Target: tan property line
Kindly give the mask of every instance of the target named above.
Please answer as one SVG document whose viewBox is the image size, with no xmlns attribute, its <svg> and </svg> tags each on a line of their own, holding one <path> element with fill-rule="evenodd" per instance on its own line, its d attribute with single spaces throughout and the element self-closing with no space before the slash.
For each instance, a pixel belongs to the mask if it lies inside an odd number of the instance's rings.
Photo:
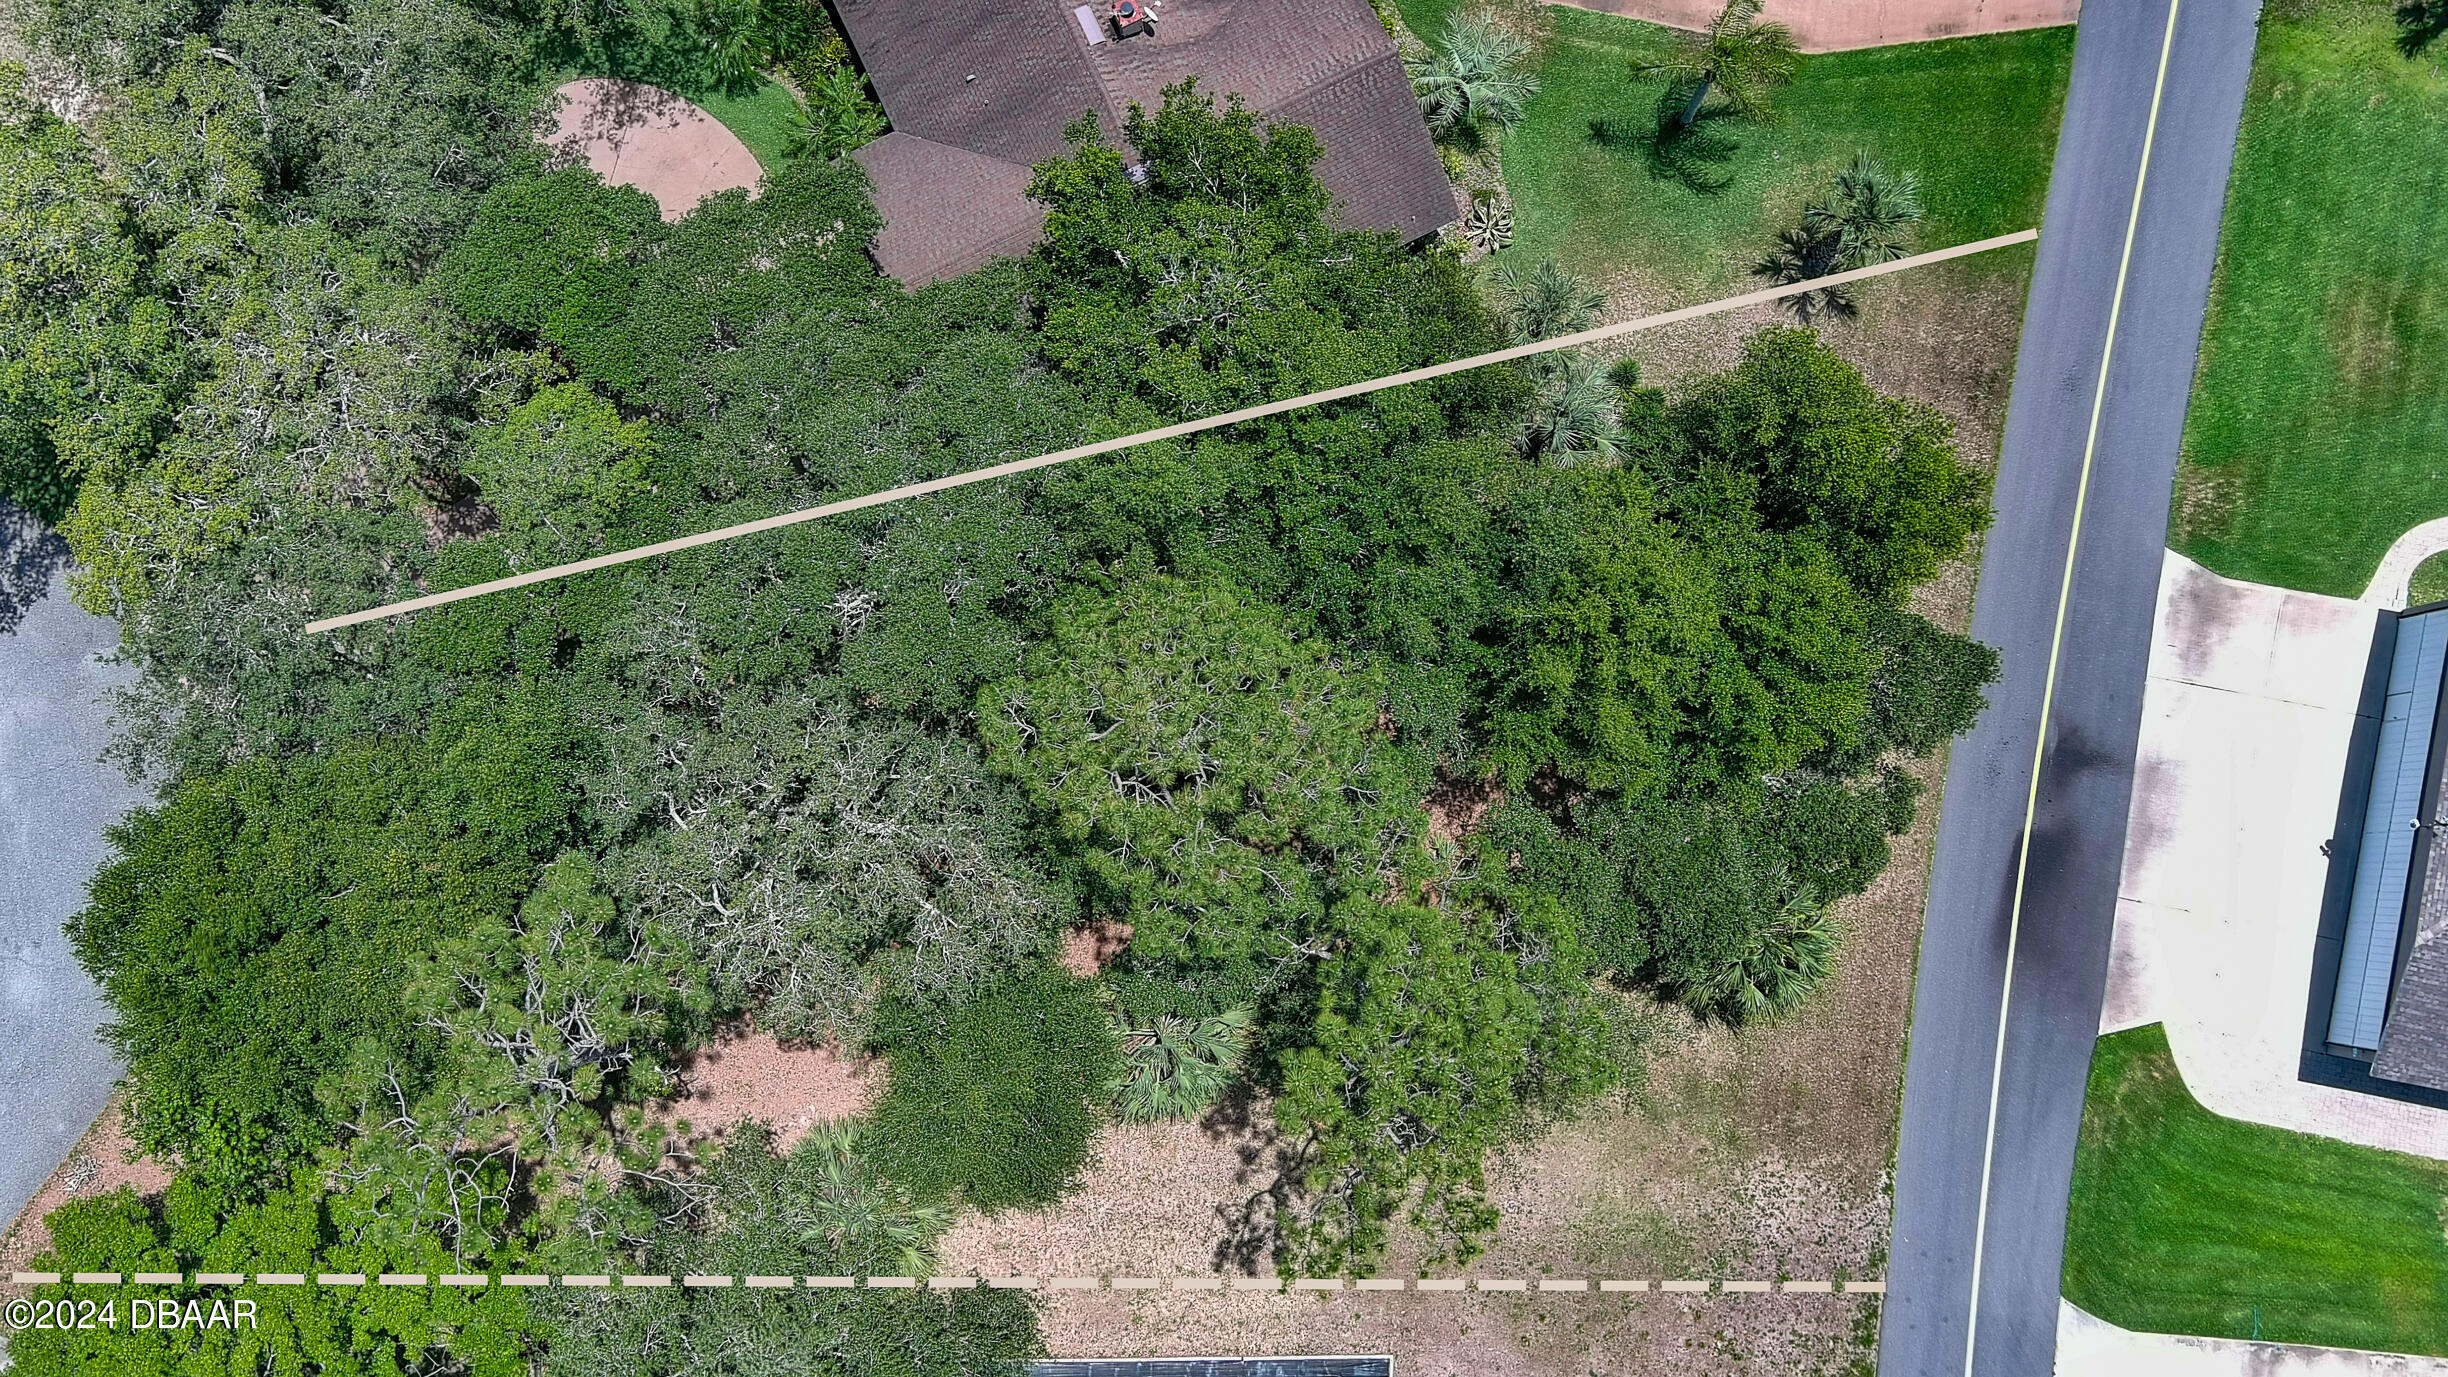
<svg viewBox="0 0 2448 1377">
<path fill-rule="evenodd" d="M 594 1289 L 729 1288 L 764 1290 L 867 1288 L 873 1289 L 1087 1291 L 1171 1290 L 1220 1293 L 1405 1292 L 1569 1293 L 1717 1295 L 1764 1294 L 1884 1294 L 1885 1280 L 1486 1278 L 1357 1279 L 1262 1276 L 1050 1276 L 851 1276 L 608 1274 L 469 1274 L 255 1273 L 252 1285 L 346 1287 L 553 1287 Z M 239 1286 L 250 1284 L 250 1274 L 203 1272 L 16 1272 L 7 1277 L 15 1285 L 152 1286 Z"/>
<path fill-rule="evenodd" d="M 313 634 L 597 570 L 1048 467 L 1072 460 L 1192 435 L 1230 425 L 1567 348 L 1571 348 L 2036 240 L 2037 229 L 2024 230 L 1859 268 L 1398 373 L 874 493 L 309 622 L 303 630 Z"/>
</svg>

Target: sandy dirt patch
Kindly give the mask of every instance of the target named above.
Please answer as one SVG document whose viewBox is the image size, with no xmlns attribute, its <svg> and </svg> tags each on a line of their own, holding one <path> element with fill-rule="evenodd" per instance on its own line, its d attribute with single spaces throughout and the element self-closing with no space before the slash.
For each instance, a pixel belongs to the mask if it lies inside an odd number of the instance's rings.
<svg viewBox="0 0 2448 1377">
<path fill-rule="evenodd" d="M 2077 21 L 2081 0 L 1764 0 L 1763 18 L 1788 25 L 1805 52 L 1823 52 L 2070 24 Z M 1704 30 L 1723 7 L 1722 0 L 1559 0 L 1566 4 L 1690 30 Z"/>
<path fill-rule="evenodd" d="M 115 1092 L 92 1126 L 27 1204 L 0 1243 L 0 1273 L 31 1269 L 32 1260 L 51 1244 L 44 1216 L 71 1200 L 106 1194 L 122 1186 L 130 1186 L 140 1195 L 156 1195 L 168 1186 L 173 1174 L 168 1166 L 152 1158 L 137 1155 L 122 1123 L 123 1096 Z"/>
<path fill-rule="evenodd" d="M 587 163 L 606 183 L 632 186 L 654 197 L 665 221 L 679 220 L 707 196 L 732 188 L 756 189 L 762 167 L 742 142 L 728 129 L 695 104 L 652 85 L 588 77 L 561 85 L 555 93 L 562 98 L 555 127 L 545 142 L 558 158 Z"/>
<path fill-rule="evenodd" d="M 1097 918 L 1065 932 L 1060 960 L 1062 965 L 1073 974 L 1085 979 L 1094 978 L 1122 954 L 1127 947 L 1134 929 L 1130 923 L 1110 918 Z"/>
<path fill-rule="evenodd" d="M 753 1120 L 774 1128 L 778 1146 L 786 1151 L 819 1122 L 866 1114 L 881 1091 L 886 1078 L 881 1060 L 851 1054 L 836 1046 L 807 1047 L 783 1044 L 773 1035 L 742 1026 L 727 1027 L 692 1054 L 675 1072 L 682 1089 L 674 1098 L 650 1104 L 650 1117 L 683 1140 L 692 1143 L 720 1137 L 739 1124 Z"/>
</svg>

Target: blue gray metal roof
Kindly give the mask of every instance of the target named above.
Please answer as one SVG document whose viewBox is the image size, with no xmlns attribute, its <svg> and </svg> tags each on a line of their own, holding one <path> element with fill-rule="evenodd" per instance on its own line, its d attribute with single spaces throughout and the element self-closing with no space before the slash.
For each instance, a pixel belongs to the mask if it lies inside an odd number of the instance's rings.
<svg viewBox="0 0 2448 1377">
<path fill-rule="evenodd" d="M 2448 607 L 2399 619 L 2369 797 L 2364 814 L 2328 1041 L 2363 1050 L 2378 1049 L 2387 1013 L 2409 890 L 2409 879 L 2441 691 L 2444 666 L 2448 666 Z"/>
</svg>

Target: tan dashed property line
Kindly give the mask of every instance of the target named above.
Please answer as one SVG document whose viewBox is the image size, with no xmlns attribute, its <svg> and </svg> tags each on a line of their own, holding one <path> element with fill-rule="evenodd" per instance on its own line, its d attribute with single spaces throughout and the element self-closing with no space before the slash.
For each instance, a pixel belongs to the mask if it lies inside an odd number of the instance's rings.
<svg viewBox="0 0 2448 1377">
<path fill-rule="evenodd" d="M 376 1276 L 376 1283 L 385 1286 L 635 1288 L 837 1289 L 842 1288 L 961 1290 L 976 1288 L 1063 1291 L 1075 1290 L 1305 1293 L 1342 1291 L 1452 1293 L 1474 1290 L 1485 1293 L 1669 1293 L 1685 1295 L 1784 1294 L 1884 1294 L 1884 1280 L 1642 1279 L 1474 1278 L 1389 1278 L 1056 1276 L 1051 1278 L 958 1276 L 834 1276 L 610 1274 L 503 1274 L 402 1274 Z M 70 1273 L 17 1271 L 8 1276 L 12 1284 L 235 1286 L 249 1284 L 248 1273 Z M 309 1284 L 305 1273 L 256 1273 L 252 1285 L 295 1286 Z M 362 1287 L 369 1280 L 364 1274 L 317 1273 L 313 1285 Z"/>
<path fill-rule="evenodd" d="M 1187 436 L 1248 421 L 1549 352 L 1576 347 L 2036 240 L 2037 229 L 2024 230 L 1859 268 L 1420 368 L 892 489 L 309 622 L 303 630 L 317 633 L 602 569 L 841 514 L 1016 475 L 1078 459 Z"/>
</svg>

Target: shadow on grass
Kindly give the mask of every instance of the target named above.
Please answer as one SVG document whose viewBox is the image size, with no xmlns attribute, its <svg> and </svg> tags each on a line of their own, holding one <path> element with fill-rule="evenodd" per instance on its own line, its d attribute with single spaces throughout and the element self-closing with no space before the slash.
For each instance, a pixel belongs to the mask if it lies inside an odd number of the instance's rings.
<svg viewBox="0 0 2448 1377">
<path fill-rule="evenodd" d="M 2401 53 L 2410 58 L 2421 54 L 2444 35 L 2448 35 L 2448 0 L 2401 0 L 2394 10 L 2399 29 L 2398 46 Z"/>
<path fill-rule="evenodd" d="M 1610 151 L 1639 158 L 1653 180 L 1674 182 L 1699 195 L 1715 195 L 1725 190 L 1734 178 L 1727 166 L 1741 147 L 1726 128 L 1729 113 L 1720 109 L 1703 109 L 1688 127 L 1680 119 L 1688 99 L 1688 89 L 1669 87 L 1662 91 L 1655 109 L 1645 117 L 1602 117 L 1589 122 L 1590 142 Z"/>
</svg>

